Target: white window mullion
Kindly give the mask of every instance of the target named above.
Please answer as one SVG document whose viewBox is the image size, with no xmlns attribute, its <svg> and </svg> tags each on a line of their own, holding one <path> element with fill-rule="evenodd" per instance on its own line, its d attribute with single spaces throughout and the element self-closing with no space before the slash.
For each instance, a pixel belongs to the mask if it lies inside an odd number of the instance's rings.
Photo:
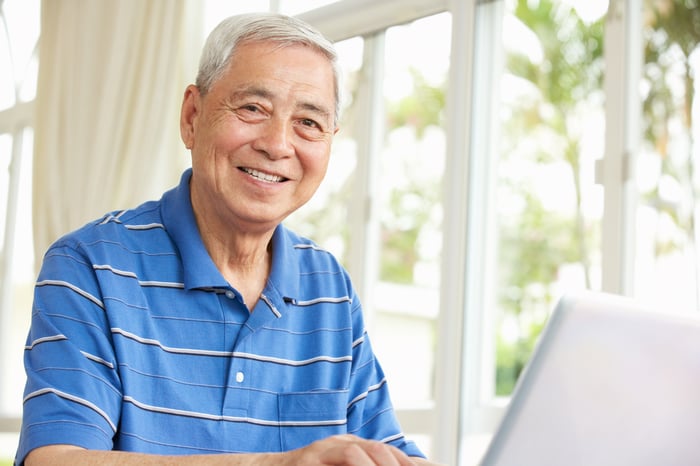
<svg viewBox="0 0 700 466">
<path fill-rule="evenodd" d="M 7 200 L 5 212 L 3 241 L 0 250 L 0 361 L 12 361 L 16 353 L 12 351 L 12 345 L 16 340 L 12 338 L 14 290 L 13 270 L 15 246 L 15 240 L 17 233 L 17 224 L 20 187 L 20 178 L 23 167 L 23 146 L 26 135 L 25 124 L 20 124 L 12 134 L 12 147 L 9 168 Z M 3 382 L 0 387 L 0 432 L 18 432 L 20 423 L 15 413 L 6 411 L 5 407 L 15 404 L 11 398 L 13 377 L 2 378 Z"/>
<path fill-rule="evenodd" d="M 474 52 L 472 80 L 473 94 L 471 110 L 472 117 L 471 128 L 472 135 L 468 174 L 469 178 L 469 190 L 466 208 L 468 215 L 467 240 L 467 252 L 464 258 L 466 271 L 465 297 L 464 355 L 462 433 L 478 448 L 483 440 L 483 432 L 493 432 L 501 418 L 504 406 L 502 400 L 495 399 L 496 369 L 496 334 L 494 330 L 494 323 L 498 308 L 496 274 L 499 239 L 497 212 L 495 196 L 500 158 L 500 132 L 501 78 L 503 71 L 504 50 L 502 44 L 502 28 L 505 11 L 504 1 L 478 1 L 475 11 Z"/>
<path fill-rule="evenodd" d="M 602 223 L 602 291 L 629 295 L 633 293 L 635 236 L 636 190 L 634 179 L 634 164 L 639 145 L 640 130 L 641 103 L 638 88 L 640 80 L 642 63 L 641 26 L 642 22 L 641 15 L 642 3 L 637 0 L 612 0 L 608 11 L 605 34 L 605 61 L 606 77 L 604 85 L 606 100 L 606 119 L 605 158 L 597 165 L 598 181 L 604 186 L 604 215 Z"/>
<path fill-rule="evenodd" d="M 353 201 L 350 205 L 350 241 L 347 267 L 359 294 L 362 298 L 367 326 L 371 328 L 374 307 L 373 292 L 378 279 L 380 229 L 376 201 L 377 187 L 382 146 L 385 129 L 384 124 L 385 113 L 383 95 L 384 71 L 384 31 L 364 39 L 364 46 L 362 76 L 357 95 L 357 114 L 364 117 L 358 118 L 356 138 L 358 146 L 353 191 Z"/>
<path fill-rule="evenodd" d="M 465 261 L 467 248 L 468 214 L 465 204 L 470 195 L 469 176 L 469 160 L 472 143 L 471 113 L 473 96 L 472 78 L 474 69 L 474 49 L 475 1 L 454 0 L 450 5 L 452 24 L 451 59 L 446 112 L 447 149 L 443 197 L 444 212 L 443 229 L 443 254 L 441 276 L 440 309 L 437 331 L 440 336 L 437 341 L 435 401 L 439 421 L 434 439 L 434 460 L 447 464 L 457 464 L 460 439 L 461 408 L 465 402 L 462 391 L 463 372 L 464 326 L 471 316 L 465 315 L 467 273 Z"/>
</svg>

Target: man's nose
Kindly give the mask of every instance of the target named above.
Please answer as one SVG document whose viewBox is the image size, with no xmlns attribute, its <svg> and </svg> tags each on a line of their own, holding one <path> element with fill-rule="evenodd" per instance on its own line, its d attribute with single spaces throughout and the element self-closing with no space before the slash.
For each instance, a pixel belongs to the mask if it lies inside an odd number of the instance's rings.
<svg viewBox="0 0 700 466">
<path fill-rule="evenodd" d="M 290 157 L 294 154 L 294 149 L 292 141 L 293 137 L 293 129 L 292 122 L 282 118 L 277 118 L 273 117 L 262 125 L 253 146 L 257 150 L 263 152 L 269 159 L 280 159 Z"/>
</svg>

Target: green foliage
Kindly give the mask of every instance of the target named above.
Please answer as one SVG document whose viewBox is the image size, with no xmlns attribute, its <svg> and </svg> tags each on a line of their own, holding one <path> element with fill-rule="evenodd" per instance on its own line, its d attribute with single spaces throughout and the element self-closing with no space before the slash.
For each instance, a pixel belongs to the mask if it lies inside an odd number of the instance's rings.
<svg viewBox="0 0 700 466">
<path fill-rule="evenodd" d="M 575 218 L 567 218 L 546 210 L 528 187 L 511 179 L 508 189 L 523 201 L 522 213 L 503 227 L 501 241 L 501 305 L 521 324 L 520 337 L 515 342 L 498 339 L 497 391 L 500 395 L 509 393 L 529 356 L 538 327 L 519 317 L 528 300 L 548 299 L 547 286 L 556 280 L 559 265 L 566 262 L 580 263 L 587 272 L 591 246 L 597 243 L 599 234 L 593 226 L 585 224 L 581 211 L 580 166 L 580 138 L 567 127 L 567 117 L 589 96 L 599 91 L 603 76 L 603 20 L 589 25 L 583 23 L 565 2 L 546 0 L 516 0 L 514 15 L 537 36 L 544 57 L 540 63 L 534 63 L 525 55 L 514 53 L 506 58 L 506 67 L 509 72 L 532 85 L 537 92 L 537 98 L 516 102 L 504 124 L 511 146 L 504 146 L 505 158 L 523 157 L 522 142 L 538 138 L 549 142 L 527 153 L 531 164 L 544 164 L 565 161 L 570 168 L 578 205 Z M 695 97 L 694 77 L 689 58 L 700 47 L 700 0 L 646 0 L 645 7 L 644 126 L 645 141 L 661 157 L 658 184 L 641 196 L 641 200 L 655 209 L 666 224 L 674 225 L 676 233 L 657 239 L 656 256 L 674 253 L 692 243 L 696 228 L 693 207 L 700 198 L 694 180 L 697 168 L 691 153 L 692 143 L 682 146 L 681 153 L 672 143 L 672 126 L 681 123 L 685 128 L 685 137 L 692 140 L 694 122 L 692 109 Z M 689 202 L 670 202 L 663 197 L 662 185 L 671 182 L 690 197 Z M 538 290 L 539 297 L 527 295 L 530 289 Z"/>
<path fill-rule="evenodd" d="M 656 184 L 640 196 L 643 202 L 657 210 L 661 218 L 670 219 L 676 230 L 672 238 L 657 238 L 655 248 L 656 257 L 675 253 L 693 244 L 697 227 L 693 209 L 700 198 L 700 187 L 695 179 L 698 168 L 692 152 L 694 131 L 693 106 L 695 94 L 694 72 L 691 65 L 691 55 L 697 54 L 700 46 L 700 2 L 696 0 L 677 0 L 651 1 L 646 0 L 646 8 L 649 13 L 645 30 L 645 65 L 643 70 L 644 84 L 647 90 L 643 105 L 643 128 L 647 144 L 660 159 L 661 170 Z M 661 185 L 672 183 L 689 199 L 679 202 L 670 202 L 664 198 Z M 684 145 L 673 144 L 672 138 L 679 137 L 679 131 L 673 132 L 673 127 L 681 127 L 680 138 L 687 138 L 690 142 Z"/>
<path fill-rule="evenodd" d="M 497 341 L 496 357 L 498 362 L 496 370 L 496 396 L 506 396 L 511 393 L 535 346 L 537 342 L 537 338 L 546 323 L 546 321 L 530 325 L 524 338 L 519 339 L 514 343 L 505 341 L 503 337 L 499 335 Z"/>
<path fill-rule="evenodd" d="M 420 139 L 428 126 L 441 126 L 445 100 L 445 91 L 443 86 L 438 87 L 429 85 L 418 70 L 412 69 L 411 73 L 414 85 L 413 92 L 398 102 L 389 106 L 388 114 L 389 116 L 388 127 L 392 129 L 405 126 L 415 127 L 417 137 Z"/>
<path fill-rule="evenodd" d="M 545 319 L 533 315 L 521 316 L 524 312 L 551 307 L 553 296 L 551 285 L 556 282 L 562 265 L 568 263 L 581 264 L 587 284 L 590 285 L 589 256 L 598 237 L 594 232 L 595 225 L 586 224 L 582 210 L 580 133 L 569 128 L 570 115 L 577 112 L 582 102 L 601 91 L 603 74 L 603 47 L 604 27 L 602 19 L 590 25 L 582 22 L 573 9 L 563 2 L 547 0 L 535 1 L 517 0 L 513 15 L 537 36 L 542 53 L 542 62 L 534 62 L 527 56 L 512 52 L 506 56 L 506 71 L 531 85 L 536 97 L 514 103 L 504 123 L 503 163 L 517 162 L 541 171 L 547 164 L 566 164 L 576 197 L 571 215 L 547 209 L 532 186 L 517 177 L 507 178 L 501 181 L 503 188 L 522 203 L 518 212 L 501 222 L 499 253 L 499 302 L 501 307 L 519 326 L 519 337 L 514 341 L 506 340 L 497 335 L 497 365 L 496 378 L 497 394 L 506 395 L 510 393 L 531 353 Z"/>
<path fill-rule="evenodd" d="M 382 254 L 382 261 L 380 267 L 380 275 L 381 279 L 395 283 L 409 284 L 413 283 L 413 267 L 417 259 L 414 247 L 418 232 L 416 228 L 405 231 L 383 231 L 383 236 L 382 243 L 383 247 Z"/>
<path fill-rule="evenodd" d="M 660 34 L 668 39 L 661 43 L 671 44 L 677 44 L 687 58 L 697 48 L 700 37 L 700 0 L 674 0 L 654 1 L 646 0 L 647 9 L 653 13 L 652 23 Z M 663 45 L 659 46 L 659 42 L 653 42 L 649 44 L 650 50 L 656 48 L 656 54 L 661 55 L 667 49 Z"/>
<path fill-rule="evenodd" d="M 390 199 L 389 218 L 384 221 L 381 226 L 382 244 L 382 260 L 380 266 L 380 279 L 396 283 L 410 284 L 414 282 L 413 277 L 414 266 L 419 259 L 416 246 L 419 235 L 429 220 L 433 209 L 439 202 L 440 191 L 438 186 L 427 185 L 423 182 L 409 182 L 406 186 L 392 191 Z"/>
<path fill-rule="evenodd" d="M 402 186 L 391 192 L 386 217 L 381 226 L 382 246 L 382 258 L 380 266 L 380 279 L 395 283 L 410 284 L 414 282 L 413 272 L 416 262 L 420 259 L 416 249 L 418 238 L 429 219 L 434 208 L 440 201 L 440 186 L 421 180 L 415 180 L 408 178 Z M 441 126 L 445 101 L 444 84 L 434 86 L 429 84 L 418 70 L 411 70 L 413 81 L 413 91 L 396 103 L 387 103 L 388 113 L 387 127 L 389 131 L 404 127 L 413 128 L 417 141 L 421 139 L 429 126 Z"/>
<path fill-rule="evenodd" d="M 502 265 L 500 302 L 503 309 L 516 315 L 521 311 L 526 288 L 533 283 L 541 284 L 546 287 L 555 281 L 561 264 L 581 261 L 579 243 L 571 219 L 546 210 L 539 199 L 526 191 L 522 195 L 526 203 L 522 215 L 515 217 L 513 223 L 502 225 L 499 253 Z M 513 286 L 521 290 L 518 294 L 512 292 Z"/>
<path fill-rule="evenodd" d="M 579 101 L 586 96 L 594 89 L 600 88 L 603 74 L 602 46 L 603 42 L 603 20 L 589 25 L 584 24 L 571 7 L 560 1 L 542 0 L 535 2 L 527 0 L 517 0 L 514 15 L 536 34 L 543 51 L 544 59 L 542 64 L 533 63 L 519 55 L 508 56 L 507 67 L 509 71 L 534 83 L 543 94 L 543 100 L 553 104 L 564 114 Z M 560 120 L 554 128 L 564 130 Z"/>
</svg>

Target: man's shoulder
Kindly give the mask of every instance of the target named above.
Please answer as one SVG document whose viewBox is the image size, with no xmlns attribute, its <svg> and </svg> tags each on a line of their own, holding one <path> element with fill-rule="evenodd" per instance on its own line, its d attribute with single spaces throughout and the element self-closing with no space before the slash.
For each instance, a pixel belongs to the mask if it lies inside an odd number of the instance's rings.
<svg viewBox="0 0 700 466">
<path fill-rule="evenodd" d="M 344 269 L 339 259 L 329 250 L 318 244 L 311 239 L 303 236 L 285 227 L 284 229 L 285 239 L 288 245 L 291 249 L 297 255 L 299 263 L 303 266 L 308 266 L 312 267 L 316 266 L 331 267 L 341 270 Z"/>
<path fill-rule="evenodd" d="M 160 212 L 160 203 L 156 201 L 149 201 L 133 209 L 114 211 L 108 213 L 59 238 L 51 247 L 52 249 L 61 247 L 84 248 L 105 243 L 121 243 L 126 244 L 148 242 L 160 242 L 167 236 Z"/>
</svg>

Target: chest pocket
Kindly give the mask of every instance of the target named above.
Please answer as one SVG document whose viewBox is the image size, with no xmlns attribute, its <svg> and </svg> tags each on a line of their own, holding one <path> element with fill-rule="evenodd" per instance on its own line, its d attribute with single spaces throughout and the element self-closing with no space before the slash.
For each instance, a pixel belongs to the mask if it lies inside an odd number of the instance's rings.
<svg viewBox="0 0 700 466">
<path fill-rule="evenodd" d="M 332 435 L 347 433 L 347 392 L 339 391 L 331 392 L 314 392 L 287 394 L 278 394 L 278 401 L 280 428 L 280 438 L 283 451 L 299 448 Z"/>
</svg>

